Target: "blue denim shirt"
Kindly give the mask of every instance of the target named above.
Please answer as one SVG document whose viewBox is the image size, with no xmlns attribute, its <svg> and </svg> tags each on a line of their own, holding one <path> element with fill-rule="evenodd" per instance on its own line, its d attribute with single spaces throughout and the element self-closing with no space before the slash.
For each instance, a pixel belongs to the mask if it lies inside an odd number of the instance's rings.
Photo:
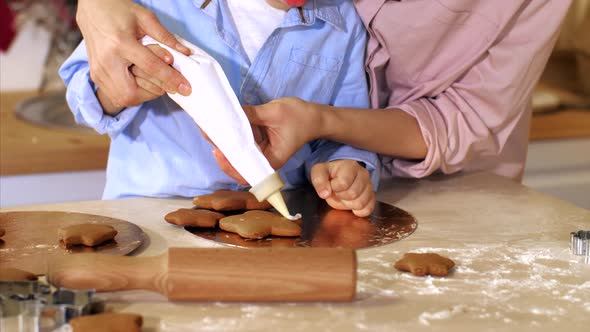
<svg viewBox="0 0 590 332">
<path fill-rule="evenodd" d="M 213 0 L 203 9 L 199 8 L 206 1 L 177 1 L 137 1 L 142 5 L 153 11 L 167 29 L 201 48 L 216 58 L 227 76 L 232 87 L 242 104 L 263 104 L 279 97 L 294 96 L 317 103 L 365 108 L 369 106 L 368 91 L 364 67 L 366 32 L 350 0 L 311 0 L 303 8 L 303 20 L 297 8 L 290 9 L 281 25 L 269 37 L 252 63 L 248 60 L 225 1 Z M 239 190 L 243 188 L 219 169 L 212 155 L 213 146 L 205 139 L 189 115 L 166 95 L 136 107 L 127 108 L 115 116 L 105 115 L 95 95 L 96 88 L 91 80 L 85 45 L 83 41 L 59 70 L 67 86 L 67 101 L 77 121 L 111 137 L 111 143 L 107 171 L 107 180 L 103 198 L 108 199 L 135 196 L 165 197 L 174 196 L 190 197 L 221 189 Z M 376 189 L 379 178 L 379 163 L 376 154 L 325 140 L 316 140 L 307 144 L 278 171 L 288 188 L 309 182 L 310 169 L 314 164 L 339 159 L 350 159 L 365 162 Z"/>
</svg>

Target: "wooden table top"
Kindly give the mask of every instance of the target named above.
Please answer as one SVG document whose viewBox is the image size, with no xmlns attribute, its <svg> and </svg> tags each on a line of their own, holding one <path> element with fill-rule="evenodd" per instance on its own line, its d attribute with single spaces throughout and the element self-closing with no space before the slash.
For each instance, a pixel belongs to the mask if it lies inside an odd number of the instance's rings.
<svg viewBox="0 0 590 332">
<path fill-rule="evenodd" d="M 395 179 L 383 183 L 378 194 L 379 200 L 402 208 L 416 217 L 419 226 L 412 235 L 398 242 L 358 251 L 357 299 L 349 303 L 171 303 L 158 294 L 142 291 L 101 293 L 113 311 L 139 313 L 144 316 L 146 330 L 153 331 L 345 331 L 532 331 L 587 331 L 590 314 L 590 267 L 581 256 L 573 256 L 569 249 L 570 232 L 590 228 L 590 211 L 533 190 L 510 180 L 486 173 L 433 177 L 420 180 Z M 28 210 L 68 211 L 103 215 L 128 221 L 139 225 L 150 238 L 134 255 L 151 256 L 163 253 L 170 247 L 213 247 L 219 244 L 197 237 L 182 228 L 165 223 L 162 216 L 171 211 L 192 206 L 191 199 L 132 198 L 119 200 L 76 202 L 10 208 L 1 211 Z M 455 260 L 456 266 L 449 277 L 417 277 L 398 271 L 391 265 L 407 252 L 436 252 Z"/>
</svg>

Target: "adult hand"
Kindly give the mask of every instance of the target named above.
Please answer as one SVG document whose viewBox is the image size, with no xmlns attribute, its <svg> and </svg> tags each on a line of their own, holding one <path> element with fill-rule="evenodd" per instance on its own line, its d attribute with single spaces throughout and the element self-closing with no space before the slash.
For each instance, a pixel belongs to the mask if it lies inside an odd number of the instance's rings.
<svg viewBox="0 0 590 332">
<path fill-rule="evenodd" d="M 318 138 L 323 126 L 323 120 L 316 104 L 309 103 L 298 98 L 288 97 L 274 100 L 266 104 L 255 106 L 243 106 L 245 112 L 253 127 L 254 133 L 261 150 L 274 169 L 282 167 L 303 145 L 312 140 Z M 226 173 L 241 183 L 246 183 L 243 179 L 235 170 L 219 150 L 214 150 L 214 155 L 220 168 Z"/>
<path fill-rule="evenodd" d="M 190 84 L 181 74 L 168 65 L 172 63 L 173 58 L 162 59 L 141 44 L 138 40 L 144 36 L 149 35 L 162 43 L 187 55 L 191 54 L 190 50 L 180 44 L 173 35 L 162 26 L 155 14 L 129 0 L 79 0 L 76 19 L 82 33 L 85 38 L 89 61 L 91 78 L 107 98 L 120 107 L 130 106 L 138 104 L 140 91 L 135 78 L 129 70 L 130 65 L 134 65 L 149 76 L 163 83 L 165 90 L 171 93 L 179 92 L 184 95 L 189 95 L 191 91 Z"/>
<path fill-rule="evenodd" d="M 131 66 L 130 71 L 134 76 L 135 82 L 137 85 L 137 92 L 134 99 L 126 106 L 135 106 L 162 96 L 165 92 L 160 81 L 150 76 L 135 66 Z M 104 112 L 113 116 L 122 111 L 124 107 L 116 105 L 105 93 L 103 89 L 99 87 L 96 94 Z M 157 45 L 148 45 L 147 48 L 149 49 L 161 59 L 169 59 L 173 57 L 167 50 Z"/>
</svg>

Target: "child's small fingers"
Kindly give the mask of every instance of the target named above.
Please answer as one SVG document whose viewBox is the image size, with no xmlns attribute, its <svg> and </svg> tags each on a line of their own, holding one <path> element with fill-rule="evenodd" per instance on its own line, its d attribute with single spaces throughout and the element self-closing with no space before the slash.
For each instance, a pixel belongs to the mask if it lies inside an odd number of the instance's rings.
<svg viewBox="0 0 590 332">
<path fill-rule="evenodd" d="M 311 181 L 317 193 L 320 198 L 324 199 L 328 198 L 331 194 L 332 190 L 330 186 L 330 176 L 329 167 L 327 163 L 318 163 L 312 167 L 311 172 Z"/>
<path fill-rule="evenodd" d="M 359 200 L 341 200 L 342 204 L 346 207 L 347 210 L 352 210 L 352 211 L 356 210 L 360 210 L 364 208 L 366 206 Z"/>
<path fill-rule="evenodd" d="M 372 195 L 369 199 L 368 201 L 363 208 L 351 211 L 357 216 L 362 217 L 366 217 L 370 215 L 373 211 L 375 207 L 376 200 L 374 195 Z"/>
<path fill-rule="evenodd" d="M 357 172 L 339 171 L 334 175 L 330 181 L 330 186 L 334 192 L 343 192 L 348 190 L 352 186 L 355 181 L 357 174 Z"/>
<path fill-rule="evenodd" d="M 357 198 L 358 203 L 359 201 L 360 209 L 362 209 L 368 205 L 374 205 L 375 201 L 375 193 L 373 190 L 372 186 L 368 185 L 364 190 L 362 194 Z"/>
<path fill-rule="evenodd" d="M 375 202 L 373 199 L 370 204 L 368 204 L 364 207 L 360 209 L 358 209 L 352 210 L 353 214 L 354 214 L 359 217 L 368 217 L 373 211 L 375 207 Z"/>
<path fill-rule="evenodd" d="M 350 210 L 344 203 L 332 195 L 328 198 L 326 200 L 327 204 L 332 208 L 338 210 Z"/>
<path fill-rule="evenodd" d="M 342 203 L 346 205 L 349 210 L 361 210 L 367 206 L 372 199 L 374 199 L 375 194 L 370 186 L 366 185 L 364 188 L 362 193 L 357 197 L 355 199 L 349 200 L 340 199 L 340 197 L 338 197 Z"/>
<path fill-rule="evenodd" d="M 140 77 L 136 77 L 136 81 L 139 87 L 143 88 L 145 90 L 154 95 L 154 99 L 155 98 L 164 94 L 164 90 L 150 82 L 150 81 L 144 79 Z"/>
<path fill-rule="evenodd" d="M 173 61 L 173 56 L 167 50 L 160 46 L 155 44 L 151 44 L 153 45 L 148 45 L 148 48 L 159 58 L 165 62 L 169 64 L 172 64 L 174 60 Z"/>
<path fill-rule="evenodd" d="M 163 86 L 162 82 L 155 78 L 150 76 L 138 67 L 136 66 L 131 66 L 130 71 L 131 69 L 132 74 L 137 78 L 141 78 L 150 82 L 154 85 L 158 87 L 163 90 Z"/>
<path fill-rule="evenodd" d="M 367 185 L 367 182 L 363 181 L 361 177 L 357 176 L 350 187 L 343 191 L 336 191 L 334 188 L 334 193 L 339 199 L 347 201 L 356 200 L 359 196 L 363 194 Z"/>
</svg>

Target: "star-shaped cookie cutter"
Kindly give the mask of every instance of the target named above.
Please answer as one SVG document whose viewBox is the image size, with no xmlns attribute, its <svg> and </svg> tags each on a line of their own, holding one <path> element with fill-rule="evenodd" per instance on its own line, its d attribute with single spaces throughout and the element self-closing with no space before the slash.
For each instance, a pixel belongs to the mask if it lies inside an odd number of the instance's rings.
<svg viewBox="0 0 590 332">
<path fill-rule="evenodd" d="M 590 256 L 590 231 L 580 230 L 579 231 L 570 233 L 570 245 L 571 251 L 573 255 L 582 256 Z"/>
<path fill-rule="evenodd" d="M 39 328 L 44 327 L 40 330 L 52 330 L 60 327 L 76 317 L 83 315 L 89 315 L 104 312 L 105 306 L 105 302 L 101 299 L 95 297 L 95 291 L 90 289 L 80 290 L 61 288 L 54 290 L 48 285 L 39 281 L 0 281 L 0 320 L 9 317 L 21 316 L 25 321 L 29 321 L 33 324 L 37 324 Z"/>
</svg>

